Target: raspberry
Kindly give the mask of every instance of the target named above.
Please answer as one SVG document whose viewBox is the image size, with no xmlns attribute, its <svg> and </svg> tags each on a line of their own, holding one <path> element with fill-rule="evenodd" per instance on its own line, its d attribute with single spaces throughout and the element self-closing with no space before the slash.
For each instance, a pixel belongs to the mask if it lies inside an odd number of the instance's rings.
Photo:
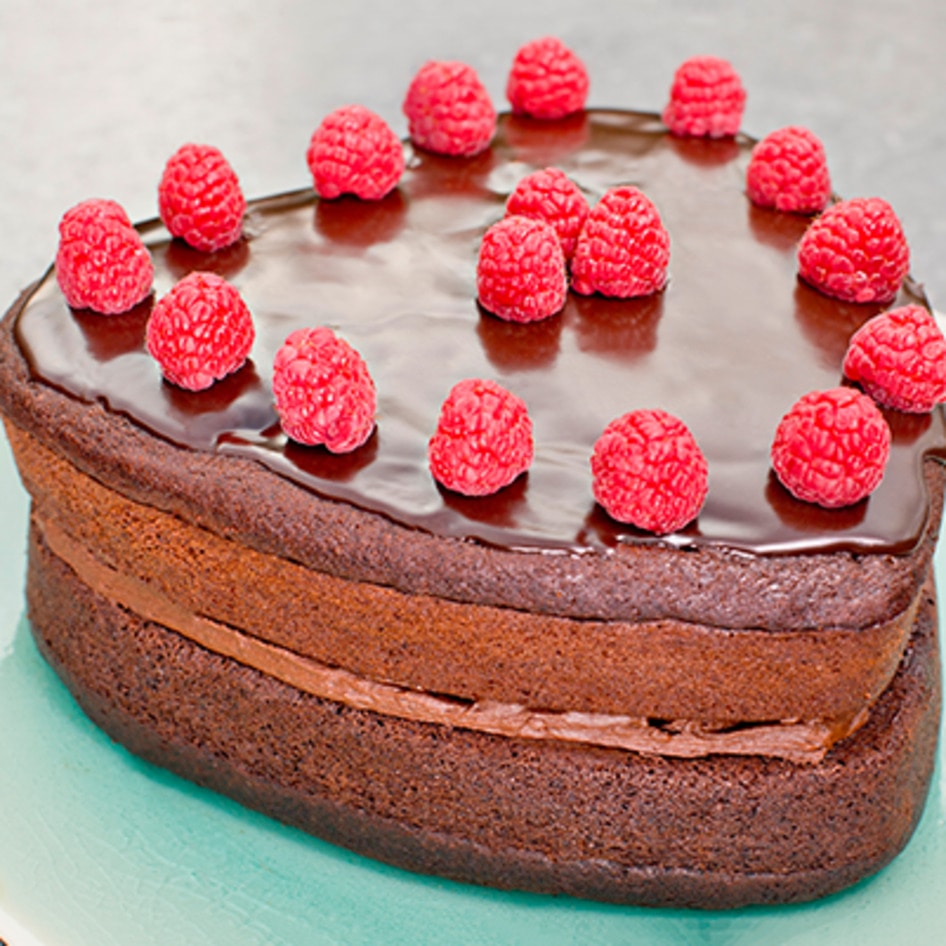
<svg viewBox="0 0 946 946">
<path fill-rule="evenodd" d="M 90 309 L 103 314 L 117 314 L 127 311 L 144 299 L 151 291 L 154 272 L 150 254 L 122 207 L 112 200 L 93 199 L 79 203 L 64 214 L 59 225 L 60 237 L 56 260 L 57 280 L 69 306 L 78 309 Z"/>
<path fill-rule="evenodd" d="M 544 221 L 554 228 L 560 240 L 565 259 L 570 260 L 573 256 L 578 237 L 589 212 L 588 202 L 579 188 L 558 168 L 547 168 L 532 173 L 521 179 L 507 201 L 506 213 Z"/>
<path fill-rule="evenodd" d="M 364 200 L 377 200 L 385 196 L 397 185 L 405 166 L 402 144 L 384 120 L 368 109 L 358 105 L 336 109 L 326 117 L 312 135 L 307 153 L 307 159 L 316 192 L 323 198 L 333 199 L 348 192 Z"/>
<path fill-rule="evenodd" d="M 332 453 L 349 453 L 364 444 L 372 434 L 375 425 L 376 393 L 374 382 L 362 357 L 350 344 L 326 327 L 299 329 L 290 334 L 275 356 L 273 386 L 277 412 L 284 432 L 294 441 L 311 446 L 323 445 Z"/>
<path fill-rule="evenodd" d="M 185 144 L 167 161 L 159 187 L 159 215 L 171 234 L 182 239 L 200 251 L 215 251 L 236 242 L 240 238 L 246 204 L 237 176 L 221 152 L 210 145 Z"/>
<path fill-rule="evenodd" d="M 612 518 L 657 534 L 674 532 L 695 519 L 703 505 L 708 491 L 708 468 L 703 454 L 690 431 L 681 420 L 661 410 L 636 410 L 617 418 L 608 425 L 596 442 L 591 459 L 594 497 Z"/>
<path fill-rule="evenodd" d="M 483 152 L 489 145 L 496 130 L 496 113 L 485 88 L 472 68 L 460 62 L 448 61 L 431 61 L 422 66 L 409 86 L 403 105 L 403 110 L 408 120 L 410 136 L 415 145 L 436 153 L 455 156 L 470 156 Z"/>
<path fill-rule="evenodd" d="M 819 138 L 805 127 L 790 126 L 772 132 L 754 146 L 746 175 L 748 197 L 757 205 L 788 212 L 811 213 L 823 210 L 831 197 L 831 185 L 824 147 Z"/>
<path fill-rule="evenodd" d="M 559 119 L 583 109 L 588 95 L 589 77 L 584 63 L 556 37 L 546 37 L 526 43 L 516 52 L 507 83 L 506 94 L 514 112 L 540 119 Z"/>
<path fill-rule="evenodd" d="M 477 269 L 477 285 L 479 302 L 485 309 L 503 319 L 515 322 L 532 322 L 551 316 L 564 308 L 568 288 L 565 260 L 558 237 L 552 227 L 541 221 L 519 216 L 508 216 L 491 226 L 484 235 L 480 247 Z"/>
<path fill-rule="evenodd" d="M 663 120 L 673 134 L 682 136 L 715 138 L 733 136 L 739 131 L 746 97 L 739 75 L 728 61 L 710 56 L 696 56 L 686 61 L 677 69 L 671 86 L 670 99 L 663 113 Z"/>
<path fill-rule="evenodd" d="M 442 406 L 436 430 L 429 442 L 428 455 L 432 475 L 443 487 L 467 496 L 485 496 L 496 492 L 511 483 L 530 466 L 533 458 L 532 424 L 524 402 L 492 380 L 468 379 L 459 382 L 453 387 Z"/>
<path fill-rule="evenodd" d="M 946 398 L 946 340 L 930 312 L 921 305 L 911 304 L 888 311 L 869 320 L 852 336 L 843 364 L 844 376 L 860 385 L 875 401 L 883 406 L 910 413 L 927 413 Z"/>
<path fill-rule="evenodd" d="M 191 391 L 203 390 L 240 368 L 247 359 L 255 334 L 250 311 L 236 289 L 221 277 L 211 273 L 197 271 L 183 278 L 155 304 L 147 325 L 146 338 L 148 351 L 159 363 L 165 378 L 171 383 Z"/>
<path fill-rule="evenodd" d="M 572 286 L 576 292 L 587 295 L 597 292 L 610 297 L 629 298 L 648 295 L 661 289 L 666 281 L 670 247 L 669 236 L 654 205 L 640 190 L 632 186 L 621 186 L 610 189 L 590 211 L 578 240 L 572 263 Z"/>
<path fill-rule="evenodd" d="M 799 273 L 802 278 L 826 295 L 850 302 L 884 304 L 893 300 L 909 270 L 909 249 L 899 221 L 890 205 L 880 198 L 855 198 L 835 204 L 812 222 L 803 235 L 798 248 Z"/>
<path fill-rule="evenodd" d="M 891 439 L 890 429 L 876 405 L 868 396 L 852 388 L 839 387 L 806 394 L 794 404 L 778 425 L 771 451 L 772 465 L 780 481 L 796 498 L 830 508 L 852 505 L 869 495 L 881 481 L 889 454 Z"/>
<path fill-rule="evenodd" d="M 81 236 L 91 220 L 110 221 L 129 227 L 133 227 L 131 221 L 123 207 L 118 202 L 108 199 L 89 199 L 79 203 L 64 213 L 59 224 L 60 238 L 67 239 Z"/>
</svg>

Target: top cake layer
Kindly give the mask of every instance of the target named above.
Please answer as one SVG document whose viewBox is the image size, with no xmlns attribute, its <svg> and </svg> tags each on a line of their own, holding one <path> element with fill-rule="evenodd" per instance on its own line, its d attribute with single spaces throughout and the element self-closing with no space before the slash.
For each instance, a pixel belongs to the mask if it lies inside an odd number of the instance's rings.
<svg viewBox="0 0 946 946">
<path fill-rule="evenodd" d="M 341 499 L 409 526 L 506 548 L 586 551 L 655 540 L 610 518 L 593 503 L 588 461 L 593 442 L 609 420 L 631 409 L 656 406 L 681 417 L 694 433 L 710 464 L 708 502 L 695 523 L 661 541 L 675 546 L 718 545 L 760 553 L 836 549 L 906 552 L 917 544 L 929 517 L 921 459 L 946 447 L 942 411 L 918 417 L 887 411 L 895 442 L 884 482 L 870 499 L 846 510 L 828 511 L 793 499 L 770 473 L 769 449 L 779 418 L 802 393 L 839 384 L 841 362 L 850 334 L 883 307 L 830 300 L 798 279 L 795 250 L 809 217 L 758 209 L 744 195 L 749 139 L 689 139 L 670 136 L 656 115 L 595 111 L 552 124 L 503 115 L 493 147 L 475 158 L 445 158 L 408 148 L 408 167 L 396 192 L 380 202 L 320 201 L 307 191 L 257 202 L 251 208 L 245 241 L 212 255 L 195 252 L 153 225 L 144 229 L 155 263 L 158 294 L 194 268 L 217 271 L 238 287 L 253 313 L 258 338 L 248 366 L 206 392 L 190 394 L 167 384 L 143 346 L 150 299 L 126 315 L 105 317 L 68 309 L 52 277 L 46 280 L 19 318 L 17 334 L 36 374 L 82 399 L 99 400 L 176 444 L 251 457 L 326 497 Z M 664 292 L 629 302 L 571 294 L 561 315 L 529 325 L 508 324 L 480 310 L 476 302 L 476 253 L 484 230 L 503 215 L 505 200 L 523 175 L 550 164 L 562 168 L 594 201 L 610 186 L 634 183 L 654 201 L 671 236 L 670 279 Z M 274 352 L 295 327 L 329 324 L 362 352 L 379 391 L 378 430 L 365 446 L 346 457 L 286 442 L 273 409 L 269 372 Z M 530 473 L 494 497 L 465 499 L 439 489 L 426 468 L 426 450 L 440 404 L 452 384 L 464 377 L 493 377 L 524 399 L 533 418 L 537 453 Z M 895 304 L 924 300 L 920 288 L 909 281 Z"/>
</svg>

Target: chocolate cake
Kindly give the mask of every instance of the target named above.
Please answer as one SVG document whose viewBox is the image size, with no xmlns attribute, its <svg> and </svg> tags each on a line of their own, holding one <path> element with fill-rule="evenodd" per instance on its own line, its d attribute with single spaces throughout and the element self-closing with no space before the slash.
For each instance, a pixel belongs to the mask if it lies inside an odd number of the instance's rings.
<svg viewBox="0 0 946 946">
<path fill-rule="evenodd" d="M 397 866 L 482 884 L 630 903 L 717 908 L 812 899 L 838 890 L 883 867 L 907 842 L 924 806 L 938 736 L 940 685 L 932 559 L 942 511 L 946 438 L 943 415 L 884 412 L 893 439 L 882 485 L 857 505 L 831 510 L 793 498 L 770 470 L 769 450 L 778 420 L 801 393 L 838 384 L 849 337 L 887 305 L 840 302 L 797 279 L 796 248 L 810 217 L 755 207 L 744 194 L 751 139 L 675 137 L 654 114 L 587 110 L 552 122 L 502 114 L 490 148 L 472 157 L 445 157 L 405 145 L 406 168 L 396 189 L 380 200 L 320 200 L 310 189 L 250 202 L 241 241 L 215 252 L 194 251 L 153 221 L 139 227 L 155 266 L 154 295 L 124 314 L 104 316 L 68 308 L 51 270 L 10 309 L 0 332 L 0 404 L 17 463 L 32 500 L 27 598 L 36 644 L 93 720 L 133 752 L 306 831 Z M 524 174 L 554 164 L 593 199 L 618 183 L 639 186 L 659 208 L 673 244 L 668 283 L 661 292 L 627 301 L 571 292 L 561 313 L 528 325 L 503 321 L 476 306 L 478 242 Z M 600 429 L 622 411 L 654 405 L 686 417 L 709 462 L 709 495 L 695 521 L 659 537 L 611 519 L 593 500 L 587 460 Z M 292 442 L 280 432 L 269 375 L 275 351 L 292 329 L 317 324 L 335 327 L 364 355 L 378 388 L 377 427 L 364 445 L 345 455 Z M 492 496 L 469 498 L 437 486 L 425 455 L 443 397 L 459 378 L 495 376 L 527 402 L 535 425 L 536 458 L 528 472 Z M 193 270 L 214 271 L 237 286 L 252 312 L 257 334 L 249 362 L 205 391 L 189 392 L 164 382 L 144 343 L 154 298 Z M 920 286 L 908 278 L 894 303 L 928 305 Z"/>
</svg>

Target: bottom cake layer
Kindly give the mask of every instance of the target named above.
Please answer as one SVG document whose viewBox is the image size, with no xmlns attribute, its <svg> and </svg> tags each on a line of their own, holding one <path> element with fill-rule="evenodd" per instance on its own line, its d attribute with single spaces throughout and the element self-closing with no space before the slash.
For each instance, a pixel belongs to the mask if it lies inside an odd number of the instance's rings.
<svg viewBox="0 0 946 946">
<path fill-rule="evenodd" d="M 92 592 L 32 531 L 27 592 L 33 633 L 42 652 L 93 721 L 132 752 L 319 837 L 400 867 L 474 883 L 634 904 L 712 908 L 808 900 L 840 890 L 886 865 L 907 842 L 921 814 L 933 768 L 940 712 L 940 683 L 934 591 L 928 585 L 901 668 L 862 729 L 835 746 L 821 763 L 806 766 L 775 759 L 721 755 L 698 759 L 673 759 L 550 741 L 520 740 L 386 717 L 313 697 L 134 615 Z"/>
</svg>

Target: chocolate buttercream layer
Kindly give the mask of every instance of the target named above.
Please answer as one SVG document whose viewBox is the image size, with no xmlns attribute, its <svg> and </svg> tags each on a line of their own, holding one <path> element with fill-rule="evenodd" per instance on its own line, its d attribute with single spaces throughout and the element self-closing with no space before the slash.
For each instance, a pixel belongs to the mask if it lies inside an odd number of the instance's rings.
<svg viewBox="0 0 946 946">
<path fill-rule="evenodd" d="M 623 730 L 624 745 L 679 754 L 712 751 L 764 752 L 801 759 L 815 756 L 859 724 L 896 672 L 913 625 L 918 599 L 888 623 L 855 630 L 830 628 L 761 633 L 670 621 L 621 622 L 581 621 L 480 605 L 462 604 L 318 574 L 297 563 L 255 551 L 158 510 L 135 503 L 79 471 L 12 425 L 8 430 L 20 471 L 33 497 L 33 521 L 59 556 L 67 561 L 98 594 L 212 647 L 232 654 L 258 640 L 254 653 L 283 652 L 350 675 L 355 702 L 355 681 L 420 692 L 468 705 L 467 725 L 496 718 L 506 707 L 504 726 L 565 727 L 562 714 L 582 714 L 571 729 L 591 728 L 591 716 L 599 732 Z M 208 635 L 216 640 L 232 631 L 233 640 L 213 645 Z M 461 706 L 443 709 L 459 719 Z"/>
<path fill-rule="evenodd" d="M 902 848 L 919 819 L 932 771 L 940 709 L 934 594 L 928 585 L 902 665 L 863 729 L 836 745 L 820 764 L 800 766 L 776 759 L 724 756 L 701 759 L 672 759 L 573 744 L 513 738 L 382 716 L 312 696 L 129 613 L 90 590 L 33 534 L 27 588 L 31 621 L 39 647 L 93 720 L 133 752 L 335 843 L 406 868 L 478 883 L 632 903 L 713 908 L 804 900 L 832 893 L 879 869 Z"/>
</svg>

